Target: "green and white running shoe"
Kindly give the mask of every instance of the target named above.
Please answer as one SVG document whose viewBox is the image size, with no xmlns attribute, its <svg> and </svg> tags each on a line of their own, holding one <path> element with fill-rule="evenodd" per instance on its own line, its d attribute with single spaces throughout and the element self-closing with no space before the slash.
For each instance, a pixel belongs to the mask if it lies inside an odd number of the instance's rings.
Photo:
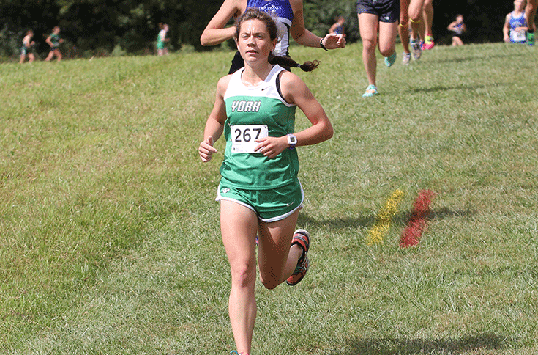
<svg viewBox="0 0 538 355">
<path fill-rule="evenodd" d="M 372 84 L 370 84 L 367 88 L 365 92 L 362 96 L 364 98 L 371 97 L 378 94 L 378 92 L 376 86 Z"/>
<path fill-rule="evenodd" d="M 387 67 L 390 67 L 395 63 L 397 55 L 396 56 L 396 52 L 391 55 L 387 57 L 384 58 L 384 62 Z"/>
</svg>

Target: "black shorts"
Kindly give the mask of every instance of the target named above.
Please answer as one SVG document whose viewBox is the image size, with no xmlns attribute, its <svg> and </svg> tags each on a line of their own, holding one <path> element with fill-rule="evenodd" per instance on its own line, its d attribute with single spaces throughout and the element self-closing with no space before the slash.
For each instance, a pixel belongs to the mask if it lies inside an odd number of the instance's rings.
<svg viewBox="0 0 538 355">
<path fill-rule="evenodd" d="M 400 0 L 358 0 L 356 6 L 357 14 L 366 13 L 372 14 L 378 16 L 379 22 L 390 23 L 394 23 L 399 22 L 400 14 Z"/>
<path fill-rule="evenodd" d="M 30 54 L 35 55 L 35 50 L 33 46 L 29 48 L 28 48 L 24 46 L 21 49 L 21 50 L 20 54 L 25 56 Z"/>
</svg>

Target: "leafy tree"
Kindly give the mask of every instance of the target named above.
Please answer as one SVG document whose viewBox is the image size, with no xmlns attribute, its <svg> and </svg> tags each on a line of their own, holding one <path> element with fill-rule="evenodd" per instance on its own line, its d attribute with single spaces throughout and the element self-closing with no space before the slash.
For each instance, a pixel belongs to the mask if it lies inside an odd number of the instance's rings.
<svg viewBox="0 0 538 355">
<path fill-rule="evenodd" d="M 17 55 L 25 32 L 29 28 L 33 29 L 38 51 L 45 52 L 49 50 L 44 41 L 54 25 L 60 25 L 62 36 L 65 40 L 64 50 L 76 49 L 80 53 L 98 50 L 109 53 L 115 48 L 120 47 L 128 53 L 137 53 L 153 51 L 160 22 L 168 23 L 171 49 L 177 49 L 186 44 L 192 45 L 198 50 L 211 50 L 213 47 L 202 47 L 199 39 L 204 28 L 219 8 L 223 0 L 14 0 L 0 0 L 0 55 L 7 56 Z M 488 0 L 458 0 L 448 1 L 434 0 L 434 35 L 437 42 L 449 43 L 450 34 L 445 28 L 458 13 L 463 13 L 469 32 L 467 42 L 501 41 L 504 17 L 513 7 L 512 2 L 495 3 Z M 338 16 L 342 15 L 346 20 L 345 26 L 346 40 L 350 43 L 360 40 L 356 10 L 356 0 L 304 0 L 305 27 L 321 36 L 325 34 Z"/>
<path fill-rule="evenodd" d="M 20 0 L 0 0 L 0 55 L 5 56 L 19 55 L 19 50 L 22 45 L 22 40 L 27 30 L 31 28 L 34 32 L 34 40 L 36 41 L 38 50 L 44 46 L 44 36 L 48 35 L 55 23 L 58 13 L 58 8 L 55 3 L 55 0 L 42 0 L 38 1 Z"/>
</svg>

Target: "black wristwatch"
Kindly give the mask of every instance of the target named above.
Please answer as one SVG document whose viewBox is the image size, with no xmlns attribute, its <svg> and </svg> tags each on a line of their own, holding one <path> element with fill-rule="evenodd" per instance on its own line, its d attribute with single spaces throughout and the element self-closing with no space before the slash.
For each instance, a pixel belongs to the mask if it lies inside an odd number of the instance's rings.
<svg viewBox="0 0 538 355">
<path fill-rule="evenodd" d="M 320 43 L 321 48 L 323 48 L 326 52 L 327 50 L 327 49 L 323 43 L 323 39 L 325 38 L 321 38 Z"/>
</svg>

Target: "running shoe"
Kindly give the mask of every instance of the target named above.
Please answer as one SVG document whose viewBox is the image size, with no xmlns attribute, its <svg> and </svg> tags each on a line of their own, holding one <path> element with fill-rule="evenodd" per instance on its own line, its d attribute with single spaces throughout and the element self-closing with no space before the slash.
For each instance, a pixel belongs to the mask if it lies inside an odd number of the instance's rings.
<svg viewBox="0 0 538 355">
<path fill-rule="evenodd" d="M 408 53 L 404 52 L 403 55 L 403 65 L 408 65 L 410 61 L 411 57 L 411 53 Z"/>
<path fill-rule="evenodd" d="M 530 46 L 534 45 L 535 39 L 535 33 L 533 32 L 527 32 L 527 44 Z"/>
<path fill-rule="evenodd" d="M 396 52 L 391 55 L 387 57 L 384 58 L 385 65 L 388 67 L 390 67 L 395 63 L 397 55 L 396 56 Z"/>
<path fill-rule="evenodd" d="M 376 86 L 372 84 L 370 84 L 367 88 L 365 92 L 362 96 L 363 98 L 370 97 L 371 97 L 378 94 L 378 92 Z"/>
<path fill-rule="evenodd" d="M 413 58 L 416 60 L 420 59 L 420 58 L 422 54 L 422 49 L 420 43 L 414 42 L 412 43 L 413 51 Z"/>
<path fill-rule="evenodd" d="M 307 253 L 309 249 L 310 243 L 310 237 L 309 233 L 305 230 L 300 229 L 295 231 L 292 242 L 292 246 L 296 244 L 300 246 L 303 250 L 302 254 L 298 261 L 295 269 L 293 273 L 286 281 L 287 284 L 291 286 L 298 284 L 304 277 L 309 267 L 309 262 L 307 257 Z"/>
<path fill-rule="evenodd" d="M 431 50 L 435 45 L 435 43 L 433 41 L 433 37 L 430 35 L 426 35 L 425 41 L 422 46 L 422 50 Z"/>
</svg>

